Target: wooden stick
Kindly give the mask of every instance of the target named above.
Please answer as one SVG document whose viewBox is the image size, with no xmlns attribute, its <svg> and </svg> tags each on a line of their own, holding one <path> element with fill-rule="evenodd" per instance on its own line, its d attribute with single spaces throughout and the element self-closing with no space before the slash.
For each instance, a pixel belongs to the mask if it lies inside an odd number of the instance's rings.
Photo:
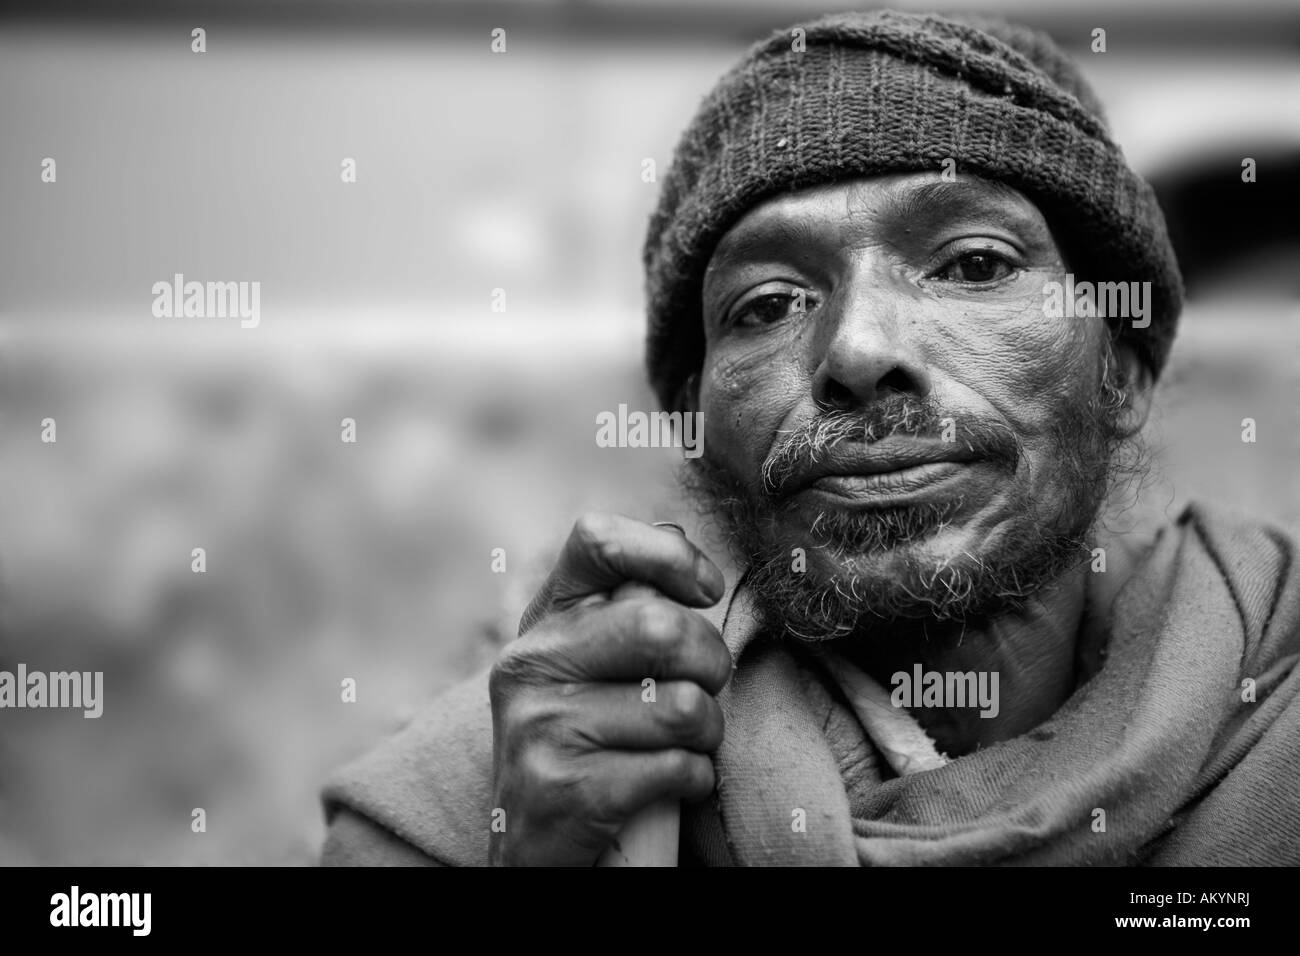
<svg viewBox="0 0 1300 956">
<path fill-rule="evenodd" d="M 680 832 L 680 805 L 678 801 L 670 799 L 655 802 L 635 815 L 619 834 L 616 845 L 606 850 L 598 862 L 600 866 L 676 867 L 678 863 L 678 844 Z"/>
</svg>

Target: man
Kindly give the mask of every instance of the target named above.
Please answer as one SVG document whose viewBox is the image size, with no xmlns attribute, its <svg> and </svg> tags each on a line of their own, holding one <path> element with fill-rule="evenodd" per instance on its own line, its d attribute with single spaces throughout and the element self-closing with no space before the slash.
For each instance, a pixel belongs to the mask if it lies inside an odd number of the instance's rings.
<svg viewBox="0 0 1300 956">
<path fill-rule="evenodd" d="M 704 456 L 685 465 L 687 482 L 724 547 L 704 550 L 674 529 L 611 514 L 583 517 L 493 671 L 456 689 L 390 742 L 347 769 L 328 787 L 326 863 L 592 864 L 648 806 L 682 799 L 682 864 L 1275 864 L 1300 862 L 1300 586 L 1287 537 L 1194 506 L 1149 541 L 1108 535 L 1098 514 L 1128 473 L 1181 307 L 1181 281 L 1156 200 L 1108 137 L 1095 96 L 1047 38 L 1016 28 L 876 11 L 823 18 L 756 44 L 705 101 L 679 147 L 647 236 L 649 378 L 666 408 L 704 414 Z"/>
</svg>

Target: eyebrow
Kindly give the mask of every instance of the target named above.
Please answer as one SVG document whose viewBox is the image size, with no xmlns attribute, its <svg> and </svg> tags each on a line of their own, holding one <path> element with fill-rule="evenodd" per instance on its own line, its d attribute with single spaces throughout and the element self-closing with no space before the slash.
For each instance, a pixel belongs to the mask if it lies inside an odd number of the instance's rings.
<svg viewBox="0 0 1300 956">
<path fill-rule="evenodd" d="M 905 222 L 933 220 L 940 211 L 946 216 L 991 216 L 1010 220 L 1012 225 L 1028 229 L 1034 224 L 1034 218 L 1030 201 L 1015 189 L 1001 182 L 966 179 L 929 181 L 911 187 L 900 193 L 893 193 L 885 201 L 882 219 Z"/>
<path fill-rule="evenodd" d="M 826 240 L 820 224 L 816 219 L 802 217 L 798 218 L 769 218 L 740 232 L 727 235 L 720 244 L 716 254 L 720 260 L 729 263 L 742 262 L 760 258 L 780 250 L 808 248 Z"/>
</svg>

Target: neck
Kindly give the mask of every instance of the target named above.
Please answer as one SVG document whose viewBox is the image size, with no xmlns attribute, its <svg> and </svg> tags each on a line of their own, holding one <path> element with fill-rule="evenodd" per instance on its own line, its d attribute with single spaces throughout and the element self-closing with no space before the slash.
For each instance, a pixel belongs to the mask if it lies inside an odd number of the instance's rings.
<svg viewBox="0 0 1300 956">
<path fill-rule="evenodd" d="M 1088 572 L 1086 565 L 1069 572 L 1019 610 L 973 625 L 961 622 L 908 622 L 902 626 L 882 622 L 865 632 L 836 642 L 837 649 L 897 696 L 933 738 L 941 751 L 953 757 L 1029 732 L 1055 713 L 1076 687 L 1076 648 L 1084 611 Z M 963 706 L 955 706 L 952 697 L 922 699 L 926 683 L 934 690 L 934 678 L 916 687 L 917 667 L 923 676 L 937 671 L 945 688 L 948 673 L 974 673 L 977 687 L 986 692 L 997 690 L 993 707 L 968 698 Z"/>
</svg>

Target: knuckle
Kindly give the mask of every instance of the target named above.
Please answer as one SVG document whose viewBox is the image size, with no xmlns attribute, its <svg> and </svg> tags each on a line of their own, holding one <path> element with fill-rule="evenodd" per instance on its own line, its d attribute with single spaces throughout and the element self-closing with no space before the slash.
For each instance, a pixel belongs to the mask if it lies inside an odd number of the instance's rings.
<svg viewBox="0 0 1300 956">
<path fill-rule="evenodd" d="M 622 567 L 625 550 L 621 541 L 608 536 L 587 545 L 588 552 L 597 565 L 603 568 L 618 568 Z"/>
<path fill-rule="evenodd" d="M 572 536 L 575 542 L 585 550 L 598 552 L 610 541 L 612 522 L 610 516 L 604 512 L 590 511 L 584 513 L 576 520 L 572 530 Z"/>
<path fill-rule="evenodd" d="M 516 687 L 527 682 L 527 678 L 532 668 L 530 658 L 511 646 L 501 653 L 490 669 L 488 677 L 489 694 L 494 702 L 509 696 Z"/>
<path fill-rule="evenodd" d="M 692 754 L 685 750 L 677 749 L 668 752 L 664 762 L 664 773 L 675 781 L 683 781 L 692 775 Z"/>
<path fill-rule="evenodd" d="M 715 772 L 713 763 L 709 758 L 701 755 L 697 755 L 693 758 L 690 772 L 691 796 L 702 797 L 712 793 L 715 788 Z"/>
<path fill-rule="evenodd" d="M 507 696 L 514 683 L 510 666 L 506 664 L 503 658 L 499 658 L 492 666 L 489 672 L 488 679 L 489 696 L 493 704 L 497 704 Z"/>
<path fill-rule="evenodd" d="M 590 706 L 585 706 L 581 697 L 584 685 L 574 682 L 562 682 L 528 687 L 498 705 L 496 711 L 511 746 L 518 750 L 540 747 L 558 756 L 570 755 L 588 750 L 595 739 L 587 728 L 591 721 Z"/>
<path fill-rule="evenodd" d="M 665 710 L 665 717 L 673 730 L 680 734 L 695 737 L 704 729 L 708 714 L 708 699 L 704 691 L 696 684 L 689 682 L 678 682 L 670 685 L 669 706 Z"/>
<path fill-rule="evenodd" d="M 512 727 L 524 733 L 530 739 L 551 740 L 554 735 L 552 729 L 559 716 L 558 708 L 547 695 L 535 692 L 520 695 L 509 705 L 509 719 Z"/>
<path fill-rule="evenodd" d="M 524 792 L 533 794 L 540 802 L 546 803 L 553 802 L 555 798 L 571 789 L 573 784 L 572 775 L 565 770 L 563 762 L 546 747 L 534 746 L 524 750 L 518 757 L 518 772 L 523 785 Z"/>
<path fill-rule="evenodd" d="M 686 795 L 692 797 L 705 796 L 714 789 L 714 773 L 712 761 L 708 757 L 682 750 L 673 751 L 669 762 L 668 771 L 678 788 Z"/>
<path fill-rule="evenodd" d="M 676 651 L 682 628 L 679 614 L 671 603 L 663 600 L 650 599 L 641 602 L 636 610 L 636 629 L 639 637 L 655 648 L 656 653 L 662 657 L 667 657 Z"/>
</svg>

